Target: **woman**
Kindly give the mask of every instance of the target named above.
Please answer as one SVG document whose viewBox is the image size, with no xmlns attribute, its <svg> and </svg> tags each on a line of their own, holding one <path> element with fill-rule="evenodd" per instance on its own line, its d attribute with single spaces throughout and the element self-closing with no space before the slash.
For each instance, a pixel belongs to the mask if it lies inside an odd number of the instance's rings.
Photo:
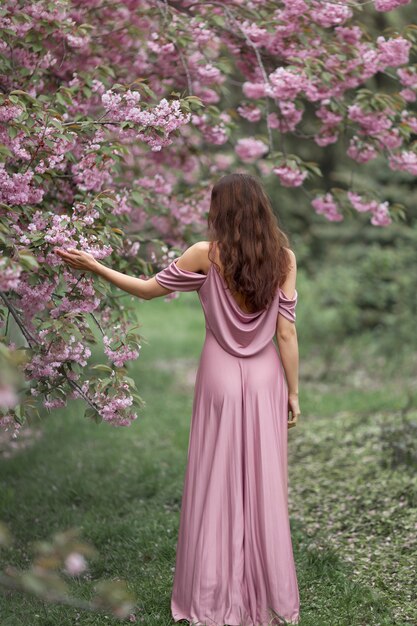
<svg viewBox="0 0 417 626">
<path fill-rule="evenodd" d="M 145 299 L 163 296 L 173 291 L 198 291 L 206 322 L 206 335 L 197 372 L 181 510 L 171 608 L 173 619 L 214 626 L 265 626 L 269 624 L 299 623 L 299 596 L 289 523 L 287 496 L 287 447 L 288 427 L 295 424 L 300 413 L 298 398 L 298 347 L 295 326 L 296 284 L 296 262 L 294 254 L 288 247 L 288 239 L 279 228 L 267 196 L 257 178 L 241 173 L 224 176 L 213 186 L 208 220 L 209 241 L 196 243 L 152 278 L 144 280 L 128 276 L 104 266 L 87 253 L 58 250 L 58 254 L 73 268 L 93 271 L 129 293 Z M 273 340 L 276 335 L 279 353 Z"/>
</svg>

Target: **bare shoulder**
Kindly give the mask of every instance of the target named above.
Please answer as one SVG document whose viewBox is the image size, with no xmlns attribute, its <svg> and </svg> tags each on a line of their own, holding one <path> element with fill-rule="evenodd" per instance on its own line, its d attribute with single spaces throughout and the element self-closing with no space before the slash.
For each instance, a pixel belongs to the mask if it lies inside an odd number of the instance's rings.
<svg viewBox="0 0 417 626">
<path fill-rule="evenodd" d="M 190 247 L 194 248 L 202 254 L 208 254 L 210 243 L 209 241 L 199 241 L 194 244 Z"/>
<path fill-rule="evenodd" d="M 297 265 L 296 258 L 296 256 L 293 250 L 289 248 L 284 247 L 284 249 L 286 252 L 289 258 L 291 266 L 291 269 L 296 269 Z"/>
<path fill-rule="evenodd" d="M 296 259 L 295 253 L 289 248 L 284 248 L 289 258 L 290 264 L 289 270 L 283 283 L 280 286 L 282 290 L 287 297 L 291 298 L 294 296 L 296 287 L 296 276 L 297 272 Z"/>
<path fill-rule="evenodd" d="M 210 267 L 210 263 L 209 254 L 211 242 L 209 241 L 200 241 L 195 244 L 198 256 L 199 255 L 201 267 L 200 268 L 204 273 L 208 273 Z"/>
<path fill-rule="evenodd" d="M 200 241 L 188 247 L 180 257 L 177 262 L 178 267 L 185 270 L 196 272 L 201 272 L 206 273 L 209 261 L 208 260 L 209 242 L 204 241 Z"/>
<path fill-rule="evenodd" d="M 200 262 L 200 269 L 206 274 L 209 270 L 211 262 L 209 258 L 209 254 L 211 242 L 209 241 L 201 241 L 194 244 L 196 250 L 196 254 L 199 258 Z"/>
</svg>

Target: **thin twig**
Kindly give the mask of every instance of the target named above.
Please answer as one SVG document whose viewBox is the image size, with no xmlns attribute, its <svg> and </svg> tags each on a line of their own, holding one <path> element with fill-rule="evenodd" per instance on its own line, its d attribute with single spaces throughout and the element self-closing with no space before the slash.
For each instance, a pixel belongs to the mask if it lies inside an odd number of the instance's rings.
<svg viewBox="0 0 417 626">
<path fill-rule="evenodd" d="M 176 47 L 180 57 L 186 76 L 187 80 L 188 88 L 189 95 L 193 95 L 192 82 L 191 77 L 188 66 L 185 60 L 185 58 L 180 47 L 178 46 L 174 46 Z"/>
<path fill-rule="evenodd" d="M 8 297 L 5 293 L 0 291 L 0 296 L 5 303 L 9 311 L 12 315 L 20 329 L 27 342 L 29 347 L 33 347 L 34 343 L 35 345 L 39 344 L 38 340 L 28 330 L 21 321 L 16 309 Z"/>
<path fill-rule="evenodd" d="M 5 303 L 20 329 L 30 347 L 38 346 L 38 347 L 42 345 L 27 329 L 22 322 L 16 309 L 4 292 L 0 292 L 0 296 Z M 99 413 L 99 408 L 74 380 L 68 377 L 68 374 L 65 369 L 65 365 L 63 364 L 57 369 L 65 378 L 70 387 L 77 391 L 82 398 L 89 404 L 89 406 Z"/>
<path fill-rule="evenodd" d="M 242 34 L 248 46 L 252 48 L 256 57 L 265 84 L 269 86 L 269 81 L 264 64 L 263 63 L 262 58 L 258 49 L 241 27 L 238 21 L 230 10 L 226 6 L 222 6 L 225 13 L 232 21 L 235 24 Z M 265 99 L 267 122 L 267 127 L 268 137 L 270 152 L 273 153 L 273 141 L 272 132 L 268 122 L 268 117 L 270 112 L 268 95 Z M 285 149 L 283 149 L 284 155 L 285 153 Z"/>
<path fill-rule="evenodd" d="M 26 173 L 29 169 L 36 157 L 40 149 L 41 143 L 42 143 L 45 136 L 46 131 L 49 117 L 49 114 L 47 114 L 42 133 L 37 146 L 26 168 L 23 173 Z"/>
<path fill-rule="evenodd" d="M 98 320 L 92 311 L 90 314 L 94 320 L 103 336 L 105 335 L 105 334 Z"/>
</svg>

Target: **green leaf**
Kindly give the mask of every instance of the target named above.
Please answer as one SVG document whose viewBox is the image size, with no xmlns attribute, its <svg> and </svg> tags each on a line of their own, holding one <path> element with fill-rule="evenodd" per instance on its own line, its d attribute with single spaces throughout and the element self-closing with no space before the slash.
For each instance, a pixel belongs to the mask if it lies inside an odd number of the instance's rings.
<svg viewBox="0 0 417 626">
<path fill-rule="evenodd" d="M 5 155 L 3 156 L 9 157 L 13 155 L 13 154 L 8 147 L 3 144 L 0 144 L 0 154 Z"/>
<path fill-rule="evenodd" d="M 24 97 L 35 103 L 37 102 L 37 99 L 27 92 L 19 89 L 18 89 L 10 92 L 10 95 L 19 95 Z"/>
<path fill-rule="evenodd" d="M 91 369 L 95 370 L 102 371 L 110 373 L 113 371 L 112 368 L 107 365 L 103 364 L 97 364 L 91 367 Z"/>
<path fill-rule="evenodd" d="M 97 423 L 101 423 L 103 420 L 101 416 L 96 410 L 91 407 L 89 407 L 85 410 L 84 416 L 85 418 L 90 419 L 91 419 Z"/>
<path fill-rule="evenodd" d="M 23 267 L 30 270 L 39 268 L 39 264 L 35 257 L 29 253 L 27 252 L 19 252 L 19 259 Z"/>
</svg>

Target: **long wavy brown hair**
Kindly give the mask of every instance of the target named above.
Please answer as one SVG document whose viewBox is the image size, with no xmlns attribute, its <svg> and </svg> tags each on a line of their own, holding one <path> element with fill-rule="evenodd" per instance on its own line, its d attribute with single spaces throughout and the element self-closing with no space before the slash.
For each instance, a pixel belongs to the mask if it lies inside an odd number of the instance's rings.
<svg viewBox="0 0 417 626">
<path fill-rule="evenodd" d="M 259 180 L 254 176 L 244 173 L 234 173 L 222 177 L 212 188 L 210 209 L 208 216 L 208 233 L 210 242 L 209 259 L 220 271 L 220 267 L 213 258 L 213 241 L 218 241 L 219 255 L 223 268 L 223 276 L 230 291 L 241 295 L 247 308 L 252 312 L 263 310 L 272 302 L 278 287 L 282 285 L 286 278 L 290 267 L 290 259 L 285 249 L 289 247 L 289 238 L 280 228 L 269 199 Z"/>
</svg>

